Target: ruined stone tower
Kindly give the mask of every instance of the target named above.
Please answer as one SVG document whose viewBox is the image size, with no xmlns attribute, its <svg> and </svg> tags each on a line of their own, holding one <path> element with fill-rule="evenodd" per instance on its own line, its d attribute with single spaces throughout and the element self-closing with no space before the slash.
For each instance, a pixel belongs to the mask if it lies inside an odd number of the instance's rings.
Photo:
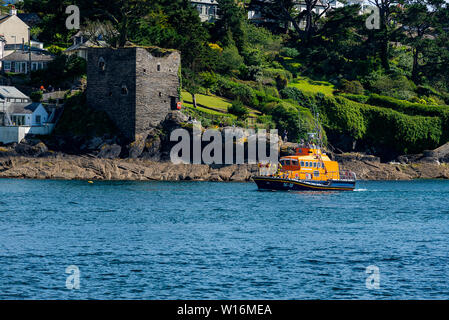
<svg viewBox="0 0 449 320">
<path fill-rule="evenodd" d="M 180 55 L 178 51 L 156 48 L 127 47 L 118 49 L 108 48 L 88 48 L 87 85 L 87 103 L 92 108 L 105 111 L 125 137 L 133 141 L 138 134 L 144 133 L 152 127 L 156 127 L 176 105 L 179 99 L 180 78 L 179 80 Z"/>
</svg>

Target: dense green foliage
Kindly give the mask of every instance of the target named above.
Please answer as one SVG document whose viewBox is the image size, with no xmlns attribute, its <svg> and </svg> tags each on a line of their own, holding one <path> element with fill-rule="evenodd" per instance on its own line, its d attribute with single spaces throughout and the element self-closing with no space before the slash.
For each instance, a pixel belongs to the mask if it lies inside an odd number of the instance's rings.
<svg viewBox="0 0 449 320">
<path fill-rule="evenodd" d="M 34 31 L 33 35 L 46 42 L 57 58 L 47 71 L 33 74 L 34 81 L 53 85 L 83 75 L 83 62 L 62 58 L 60 49 L 69 45 L 71 36 L 76 32 L 65 29 L 65 8 L 70 4 L 78 4 L 82 13 L 82 23 L 86 31 L 95 22 L 110 33 L 105 38 L 110 46 L 121 47 L 131 42 L 136 45 L 157 46 L 180 50 L 182 54 L 182 88 L 191 95 L 192 105 L 187 108 L 190 114 L 205 120 L 211 125 L 248 124 L 242 120 L 248 116 L 256 124 L 275 125 L 281 132 L 288 131 L 288 138 L 295 140 L 305 137 L 308 130 L 314 130 L 313 114 L 318 112 L 329 141 L 334 142 L 345 136 L 362 146 L 372 145 L 398 153 L 419 152 L 449 141 L 449 67 L 449 5 L 443 0 L 409 0 L 376 2 L 381 15 L 380 29 L 369 29 L 366 24 L 369 14 L 360 14 L 360 5 L 346 5 L 340 8 L 326 9 L 326 14 L 315 14 L 317 1 L 305 0 L 306 9 L 297 11 L 293 0 L 251 1 L 218 0 L 221 18 L 214 22 L 201 22 L 196 8 L 187 0 L 24 0 L 22 7 L 28 12 L 37 12 L 44 20 Z M 234 102 L 227 110 L 194 103 L 196 96 L 218 96 Z M 266 19 L 256 26 L 247 20 L 247 10 L 258 9 Z M 347 152 L 357 144 L 344 147 Z M 365 146 L 360 151 L 370 151 Z"/>
<path fill-rule="evenodd" d="M 84 94 L 80 92 L 75 94 L 67 99 L 63 115 L 56 125 L 54 132 L 56 135 L 79 136 L 87 137 L 102 136 L 106 134 L 114 134 L 114 132 L 118 132 L 116 128 L 104 112 L 96 111 L 86 107 L 86 98 Z"/>
</svg>

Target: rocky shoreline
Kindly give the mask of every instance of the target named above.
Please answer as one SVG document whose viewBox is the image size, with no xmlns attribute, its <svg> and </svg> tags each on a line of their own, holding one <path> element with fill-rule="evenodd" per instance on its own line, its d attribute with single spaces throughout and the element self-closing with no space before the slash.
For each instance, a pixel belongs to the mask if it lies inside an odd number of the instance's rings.
<svg viewBox="0 0 449 320">
<path fill-rule="evenodd" d="M 55 156 L 35 157 L 18 156 L 8 157 L 0 157 L 0 178 L 75 180 L 118 180 L 141 181 L 205 181 L 228 182 L 246 182 L 251 180 L 251 176 L 257 173 L 257 165 L 239 165 L 217 166 L 186 164 L 175 165 L 170 162 L 160 162 L 142 159 L 100 159 L 87 156 L 53 155 Z M 376 157 L 347 155 L 349 156 L 336 156 L 342 168 L 351 170 L 356 173 L 359 180 L 401 180 L 424 179 L 449 179 L 449 167 L 446 163 L 426 162 L 420 162 L 407 164 L 403 163 L 380 163 Z"/>
</svg>

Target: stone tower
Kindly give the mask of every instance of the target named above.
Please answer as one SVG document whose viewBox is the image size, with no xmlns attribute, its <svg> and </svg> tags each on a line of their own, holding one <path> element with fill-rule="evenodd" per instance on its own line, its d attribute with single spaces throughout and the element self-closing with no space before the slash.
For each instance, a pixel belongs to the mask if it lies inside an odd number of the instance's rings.
<svg viewBox="0 0 449 320">
<path fill-rule="evenodd" d="M 107 48 L 88 48 L 87 83 L 87 102 L 89 106 L 97 110 L 105 111 L 125 137 L 133 141 L 138 134 L 144 133 L 161 122 L 171 110 L 176 109 L 176 105 L 179 100 L 180 78 L 179 80 L 180 56 L 179 51 L 157 48 L 128 47 L 119 49 Z"/>
</svg>

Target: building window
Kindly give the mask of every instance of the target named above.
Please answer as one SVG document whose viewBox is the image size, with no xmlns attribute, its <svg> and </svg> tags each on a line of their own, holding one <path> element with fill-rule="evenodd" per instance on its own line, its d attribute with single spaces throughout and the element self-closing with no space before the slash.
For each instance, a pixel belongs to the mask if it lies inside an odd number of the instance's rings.
<svg viewBox="0 0 449 320">
<path fill-rule="evenodd" d="M 35 120 L 36 124 L 41 124 L 41 116 L 40 115 L 36 115 Z"/>
<path fill-rule="evenodd" d="M 157 64 L 157 71 L 161 71 L 161 65 L 159 64 Z"/>
<path fill-rule="evenodd" d="M 128 89 L 126 85 L 122 85 L 121 90 L 121 94 L 124 95 L 128 95 Z"/>
<path fill-rule="evenodd" d="M 162 92 L 159 92 L 159 97 L 162 97 Z"/>
<path fill-rule="evenodd" d="M 25 116 L 23 115 L 13 115 L 12 118 L 13 125 L 17 126 L 21 126 L 25 125 Z"/>
<path fill-rule="evenodd" d="M 100 70 L 101 71 L 105 71 L 105 60 L 101 57 L 100 56 L 98 66 Z"/>
<path fill-rule="evenodd" d="M 4 70 L 8 71 L 11 70 L 11 62 L 9 61 L 4 61 L 3 64 L 4 64 L 3 66 Z"/>
</svg>

